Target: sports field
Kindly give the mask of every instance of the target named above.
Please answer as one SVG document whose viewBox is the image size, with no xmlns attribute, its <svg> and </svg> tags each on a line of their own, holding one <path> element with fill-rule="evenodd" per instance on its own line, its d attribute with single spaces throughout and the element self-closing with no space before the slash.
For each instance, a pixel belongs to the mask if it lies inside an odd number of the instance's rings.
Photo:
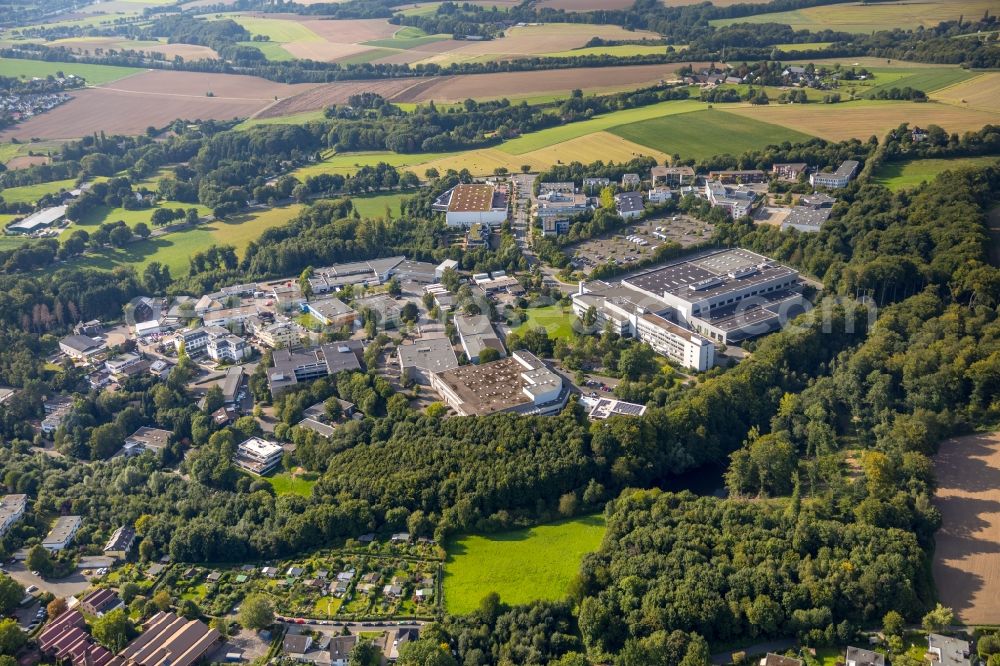
<svg viewBox="0 0 1000 666">
<path fill-rule="evenodd" d="M 639 144 L 670 154 L 678 154 L 685 158 L 704 159 L 724 153 L 736 155 L 751 149 L 762 148 L 769 144 L 779 144 L 785 141 L 798 142 L 810 139 L 809 135 L 777 125 L 734 116 L 718 109 L 706 109 L 699 111 L 648 120 L 612 128 L 612 133 Z"/>
<path fill-rule="evenodd" d="M 565 596 L 585 554 L 597 550 L 605 533 L 605 520 L 600 514 L 530 528 L 496 534 L 463 536 L 452 539 L 446 544 L 447 557 L 444 570 L 443 586 L 445 603 L 450 614 L 464 614 L 475 610 L 483 597 L 492 592 L 497 592 L 506 604 L 522 604 L 541 599 L 556 600 Z"/>
<path fill-rule="evenodd" d="M 711 25 L 722 26 L 737 23 L 776 23 L 789 25 L 795 30 L 808 30 L 817 31 L 825 29 L 858 33 L 868 33 L 895 28 L 910 29 L 933 27 L 945 20 L 956 20 L 960 17 L 982 17 L 986 11 L 996 12 L 996 0 L 901 0 L 897 2 L 869 3 L 841 3 L 795 10 L 716 20 L 711 21 Z"/>
<path fill-rule="evenodd" d="M 11 77 L 45 77 L 53 75 L 60 71 L 67 75 L 72 74 L 84 78 L 89 85 L 99 85 L 118 80 L 144 70 L 137 68 L 114 66 L 42 61 L 22 59 L 0 58 L 0 76 Z"/>
<path fill-rule="evenodd" d="M 884 163 L 874 174 L 874 181 L 894 190 L 909 189 L 932 180 L 943 171 L 967 167 L 980 167 L 1000 162 L 1000 155 L 994 156 L 968 157 L 945 159 L 927 159 L 902 162 Z"/>
</svg>

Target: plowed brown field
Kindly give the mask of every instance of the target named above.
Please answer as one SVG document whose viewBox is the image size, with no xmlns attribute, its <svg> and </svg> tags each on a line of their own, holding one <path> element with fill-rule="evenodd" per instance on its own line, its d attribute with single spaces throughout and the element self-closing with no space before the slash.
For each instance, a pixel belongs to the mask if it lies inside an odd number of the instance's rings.
<svg viewBox="0 0 1000 666">
<path fill-rule="evenodd" d="M 943 524 L 936 536 L 933 571 L 939 598 L 944 605 L 952 608 L 960 620 L 968 624 L 995 624 L 1000 622 L 1000 432 L 955 438 L 943 442 L 935 459 L 935 474 L 939 485 L 934 501 L 942 516 Z"/>
</svg>

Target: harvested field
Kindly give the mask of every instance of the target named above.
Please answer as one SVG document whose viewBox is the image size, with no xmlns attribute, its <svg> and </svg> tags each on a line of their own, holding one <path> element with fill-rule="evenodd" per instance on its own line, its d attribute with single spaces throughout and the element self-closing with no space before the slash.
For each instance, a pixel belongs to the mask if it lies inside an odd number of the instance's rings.
<svg viewBox="0 0 1000 666">
<path fill-rule="evenodd" d="M 932 99 L 966 108 L 994 112 L 1000 107 L 1000 72 L 989 72 L 977 76 L 961 83 L 939 90 L 931 95 Z"/>
<path fill-rule="evenodd" d="M 659 35 L 646 31 L 629 31 L 614 25 L 554 23 L 510 28 L 502 38 L 479 42 L 471 42 L 447 52 L 420 62 L 445 65 L 456 62 L 490 60 L 507 60 L 556 51 L 562 51 L 584 46 L 595 36 L 607 40 L 623 40 L 660 39 Z"/>
<path fill-rule="evenodd" d="M 271 40 L 265 44 L 281 47 L 295 58 L 328 61 L 344 59 L 372 50 L 361 42 L 390 38 L 399 28 L 383 19 L 327 20 L 290 14 L 272 14 L 248 13 L 232 16 L 234 20 L 255 35 L 265 35 Z"/>
<path fill-rule="evenodd" d="M 368 47 L 356 44 L 344 44 L 325 41 L 296 41 L 283 44 L 282 48 L 297 59 L 307 59 L 325 62 L 330 62 L 372 50 Z"/>
<path fill-rule="evenodd" d="M 942 527 L 937 534 L 934 554 L 933 573 L 940 602 L 954 610 L 958 620 L 968 624 L 995 624 L 1000 622 L 1000 432 L 955 438 L 943 442 L 933 464 L 938 487 L 934 501 L 942 516 Z"/>
<path fill-rule="evenodd" d="M 50 111 L 0 133 L 0 141 L 38 137 L 45 139 L 62 139 L 75 138 L 103 130 L 111 133 L 140 134 L 149 126 L 163 126 L 177 119 L 227 119 L 250 116 L 273 103 L 275 98 L 291 96 L 309 89 L 309 84 L 287 85 L 247 76 L 164 71 L 158 70 L 142 73 L 106 86 L 73 92 L 73 100 Z"/>
<path fill-rule="evenodd" d="M 33 156 L 25 155 L 13 158 L 6 162 L 4 165 L 7 170 L 14 170 L 27 168 L 32 166 L 48 164 L 51 161 L 49 157 L 44 155 L 35 155 Z"/>
<path fill-rule="evenodd" d="M 1000 123 L 1000 110 L 991 111 L 961 108 L 941 103 L 913 103 L 865 101 L 827 105 L 772 105 L 757 107 L 745 106 L 726 108 L 726 112 L 741 115 L 785 127 L 833 141 L 839 141 L 851 138 L 868 139 L 872 134 L 880 138 L 903 122 L 921 126 L 936 124 L 951 132 L 961 132 L 981 129 L 984 125 Z"/>
<path fill-rule="evenodd" d="M 627 9 L 631 7 L 635 4 L 634 0 L 541 0 L 535 4 L 540 8 L 562 9 L 568 11 L 582 11 L 615 10 Z M 691 2 L 699 1 L 701 0 L 691 0 Z"/>
<path fill-rule="evenodd" d="M 148 53 L 162 53 L 169 59 L 179 56 L 187 60 L 218 59 L 218 54 L 211 48 L 204 46 L 189 44 L 170 44 L 163 42 L 96 37 L 98 38 L 78 38 L 57 40 L 51 43 L 54 46 L 60 46 L 84 54 L 91 54 L 97 49 L 122 51 L 127 50 L 141 51 Z"/>
<path fill-rule="evenodd" d="M 394 25 L 383 19 L 324 20 L 320 19 L 304 19 L 300 17 L 296 17 L 304 26 L 322 38 L 332 42 L 345 43 L 355 43 L 390 38 L 401 26 Z"/>
<path fill-rule="evenodd" d="M 888 3 L 843 3 L 741 17 L 713 20 L 711 25 L 722 26 L 737 23 L 778 23 L 790 25 L 793 30 L 820 30 L 824 29 L 860 33 L 869 33 L 876 30 L 888 30 L 893 28 L 914 29 L 920 27 L 931 28 L 943 21 L 958 19 L 962 16 L 982 16 L 984 12 L 997 9 L 995 0 L 908 0 Z"/>
<path fill-rule="evenodd" d="M 258 118 L 275 118 L 293 114 L 321 110 L 329 104 L 346 103 L 349 96 L 363 92 L 371 92 L 376 93 L 390 100 L 410 88 L 434 80 L 432 79 L 389 79 L 366 81 L 346 81 L 319 86 L 280 101 L 258 114 Z"/>
</svg>

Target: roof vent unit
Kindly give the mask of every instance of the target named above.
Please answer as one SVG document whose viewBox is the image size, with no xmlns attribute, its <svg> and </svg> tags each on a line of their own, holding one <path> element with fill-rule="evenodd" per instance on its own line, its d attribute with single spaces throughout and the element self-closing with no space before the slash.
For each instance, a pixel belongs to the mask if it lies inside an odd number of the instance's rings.
<svg viewBox="0 0 1000 666">
<path fill-rule="evenodd" d="M 738 279 L 742 278 L 747 277 L 754 274 L 758 272 L 758 267 L 751 265 L 729 272 L 728 275 L 731 279 Z"/>
<path fill-rule="evenodd" d="M 693 283 L 689 285 L 689 289 L 693 291 L 701 291 L 723 283 L 723 279 L 720 277 L 711 277 Z"/>
</svg>

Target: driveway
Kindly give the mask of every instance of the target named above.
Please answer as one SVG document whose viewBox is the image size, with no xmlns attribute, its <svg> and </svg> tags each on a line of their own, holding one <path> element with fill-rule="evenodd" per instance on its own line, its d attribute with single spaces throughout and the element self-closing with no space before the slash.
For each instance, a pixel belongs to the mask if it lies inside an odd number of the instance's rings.
<svg viewBox="0 0 1000 666">
<path fill-rule="evenodd" d="M 55 580 L 46 579 L 34 575 L 27 570 L 23 562 L 18 562 L 7 567 L 8 575 L 26 588 L 33 585 L 58 597 L 66 598 L 77 595 L 90 587 L 90 581 L 79 571 L 75 572 L 66 578 Z"/>
</svg>

